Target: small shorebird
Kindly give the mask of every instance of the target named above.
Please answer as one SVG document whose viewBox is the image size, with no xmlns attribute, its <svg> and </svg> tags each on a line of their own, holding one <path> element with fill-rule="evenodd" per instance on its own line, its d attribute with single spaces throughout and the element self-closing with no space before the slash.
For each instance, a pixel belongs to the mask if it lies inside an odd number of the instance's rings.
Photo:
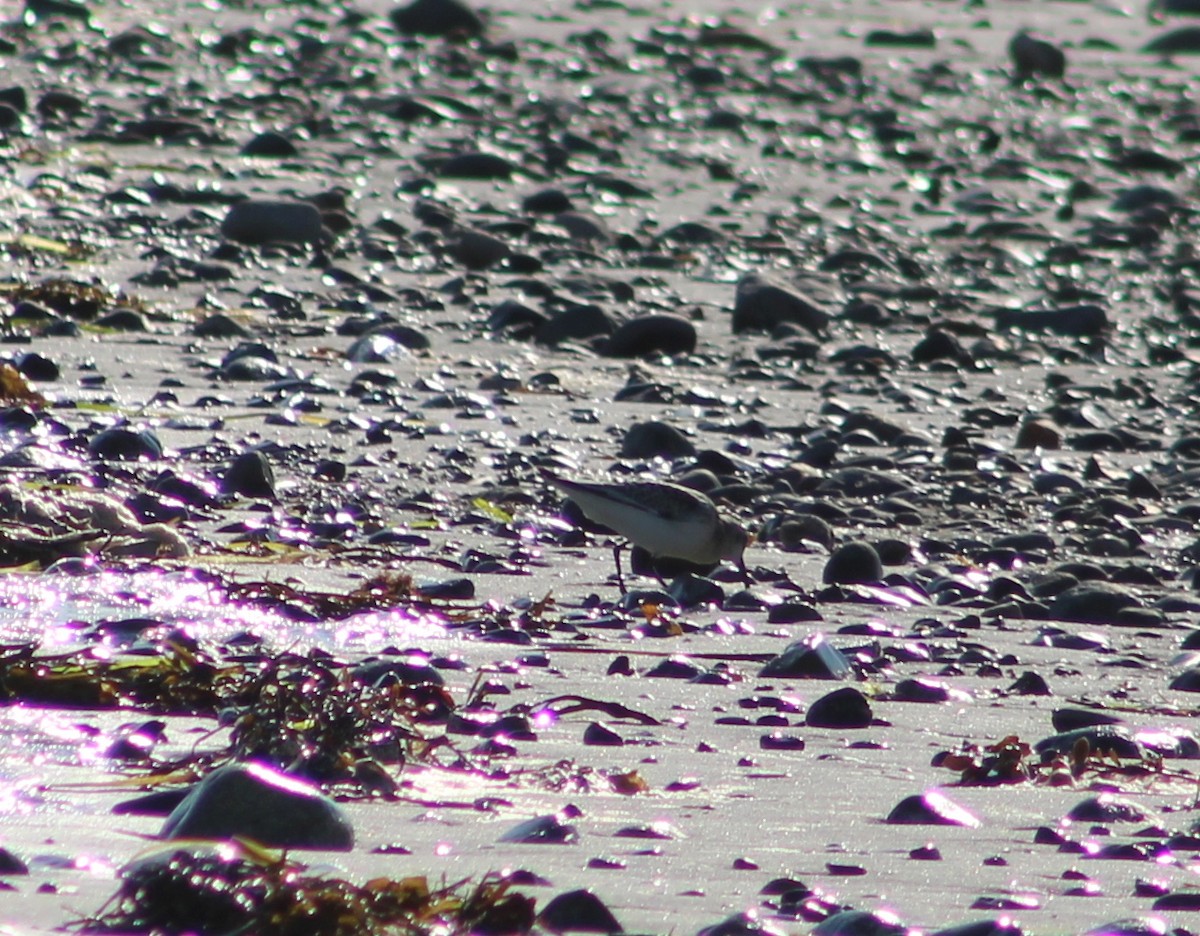
<svg viewBox="0 0 1200 936">
<path fill-rule="evenodd" d="M 725 559 L 735 561 L 747 584 L 752 584 L 742 554 L 753 538 L 735 522 L 721 516 L 713 502 L 703 493 L 675 484 L 662 482 L 590 483 L 567 480 L 542 469 L 542 477 L 575 502 L 587 518 L 610 529 L 648 552 L 653 558 L 670 557 L 701 565 L 714 565 Z M 625 593 L 619 553 L 625 544 L 619 543 L 613 548 L 619 588 Z"/>
</svg>

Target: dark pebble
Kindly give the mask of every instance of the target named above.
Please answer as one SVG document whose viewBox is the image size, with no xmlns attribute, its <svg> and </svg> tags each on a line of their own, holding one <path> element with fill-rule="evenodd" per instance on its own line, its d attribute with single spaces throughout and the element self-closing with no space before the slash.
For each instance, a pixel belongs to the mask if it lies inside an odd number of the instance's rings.
<svg viewBox="0 0 1200 936">
<path fill-rule="evenodd" d="M 238 494 L 251 498 L 276 499 L 274 472 L 265 454 L 259 451 L 248 451 L 237 456 L 226 469 L 221 478 L 220 485 L 222 492 L 229 494 Z"/>
<path fill-rule="evenodd" d="M 725 599 L 725 591 L 719 584 L 705 577 L 689 573 L 675 577 L 667 591 L 681 608 L 694 608 L 707 604 L 721 606 Z"/>
<path fill-rule="evenodd" d="M 621 933 L 625 930 L 603 901 L 590 890 L 580 889 L 557 895 L 548 902 L 537 916 L 537 922 L 542 928 L 554 933 L 580 932 L 610 934 Z"/>
<path fill-rule="evenodd" d="M 192 334 L 198 337 L 217 338 L 249 338 L 250 332 L 244 326 L 229 316 L 222 313 L 214 313 L 197 322 L 192 329 Z"/>
<path fill-rule="evenodd" d="M 474 229 L 460 229 L 449 239 L 447 246 L 449 255 L 458 263 L 470 270 L 482 270 L 492 267 L 509 257 L 511 249 L 503 239 L 494 235 Z"/>
<path fill-rule="evenodd" d="M 767 623 L 778 624 L 789 624 L 818 621 L 823 619 L 819 611 L 811 604 L 800 599 L 791 599 L 770 606 L 767 615 Z"/>
<path fill-rule="evenodd" d="M 1118 724 L 1122 722 L 1122 718 L 1098 710 L 1073 708 L 1059 708 L 1052 711 L 1051 716 L 1051 723 L 1056 732 L 1068 732 L 1097 726 Z"/>
<path fill-rule="evenodd" d="M 786 734 L 779 731 L 775 731 L 761 737 L 759 743 L 760 748 L 764 750 L 791 751 L 801 751 L 805 749 L 805 741 L 798 736 Z"/>
<path fill-rule="evenodd" d="M 696 936 L 784 936 L 784 931 L 773 923 L 763 919 L 754 911 L 735 913 L 719 922 L 703 928 L 698 931 Z"/>
<path fill-rule="evenodd" d="M 561 310 L 536 330 L 535 335 L 536 341 L 542 344 L 554 346 L 565 341 L 576 341 L 610 335 L 616 330 L 616 325 L 610 314 L 600 306 L 592 303 L 580 303 Z"/>
<path fill-rule="evenodd" d="M 1034 696 L 1049 696 L 1053 694 L 1045 678 L 1033 671 L 1025 671 L 1009 687 L 1009 691 L 1017 695 Z"/>
<path fill-rule="evenodd" d="M 383 679 L 395 680 L 404 685 L 413 686 L 429 684 L 440 686 L 444 684 L 444 679 L 439 671 L 431 665 L 424 656 L 414 654 L 400 657 L 384 656 L 363 661 L 351 669 L 352 676 L 358 682 L 368 685 L 379 685 Z"/>
<path fill-rule="evenodd" d="M 919 824 L 948 825 L 975 828 L 981 824 L 978 819 L 938 791 L 930 791 L 923 794 L 918 794 L 907 797 L 895 806 L 884 821 L 890 824 Z"/>
<path fill-rule="evenodd" d="M 896 684 L 892 697 L 895 701 L 929 704 L 940 704 L 948 701 L 952 696 L 951 689 L 947 684 L 923 677 L 903 679 Z"/>
<path fill-rule="evenodd" d="M 621 746 L 626 742 L 616 731 L 601 723 L 592 722 L 588 725 L 583 734 L 583 744 L 593 746 Z"/>
<path fill-rule="evenodd" d="M 390 15 L 391 22 L 396 30 L 402 33 L 414 35 L 439 36 L 456 33 L 471 36 L 481 34 L 484 29 L 484 22 L 474 10 L 459 0 L 415 0 L 409 5 L 393 10 Z"/>
<path fill-rule="evenodd" d="M 1091 304 L 1050 309 L 1041 311 L 1003 310 L 997 313 L 997 326 L 1002 329 L 1014 328 L 1023 331 L 1037 333 L 1047 332 L 1072 337 L 1083 337 L 1099 335 L 1110 327 L 1106 311 L 1100 306 Z"/>
<path fill-rule="evenodd" d="M 1175 29 L 1156 37 L 1142 47 L 1142 52 L 1163 55 L 1186 54 L 1200 54 L 1200 27 L 1194 26 L 1188 26 Z"/>
<path fill-rule="evenodd" d="M 655 421 L 634 424 L 627 430 L 621 445 L 620 457 L 630 459 L 650 459 L 660 457 L 671 459 L 695 455 L 696 449 L 693 443 L 677 428 L 667 423 Z"/>
<path fill-rule="evenodd" d="M 13 366 L 24 376 L 30 380 L 41 382 L 53 382 L 58 380 L 61 372 L 57 363 L 37 352 L 26 352 L 17 355 L 13 360 Z"/>
<path fill-rule="evenodd" d="M 312 203 L 264 200 L 247 200 L 231 206 L 221 226 L 221 235 L 229 240 L 252 245 L 261 245 L 269 243 L 291 243 L 312 244 L 319 243 L 322 237 L 323 225 L 320 211 Z"/>
<path fill-rule="evenodd" d="M 21 858 L 7 848 L 0 847 L 0 876 L 19 876 L 29 874 L 29 867 Z"/>
<path fill-rule="evenodd" d="M 1102 794 L 1097 796 L 1089 797 L 1078 803 L 1066 814 L 1066 818 L 1075 822 L 1109 823 L 1124 822 L 1145 822 L 1148 815 L 1134 803 L 1108 794 Z"/>
<path fill-rule="evenodd" d="M 599 346 L 600 353 L 609 357 L 629 358 L 656 355 L 688 355 L 696 349 L 697 331 L 693 323 L 679 316 L 668 314 L 651 314 L 637 317 L 622 324 Z"/>
<path fill-rule="evenodd" d="M 886 29 L 879 29 L 868 32 L 864 38 L 864 45 L 871 47 L 896 48 L 920 48 L 931 49 L 936 47 L 937 42 L 935 34 L 930 29 L 918 29 L 906 32 Z"/>
<path fill-rule="evenodd" d="M 299 151 L 293 141 L 283 134 L 275 131 L 265 131 L 248 140 L 240 150 L 240 155 L 248 157 L 275 158 L 287 158 L 299 156 Z"/>
<path fill-rule="evenodd" d="M 569 196 L 562 189 L 552 188 L 538 191 L 525 197 L 522 202 L 522 210 L 534 214 L 546 214 L 555 215 L 572 210 L 574 206 Z"/>
<path fill-rule="evenodd" d="M 805 722 L 812 727 L 851 729 L 868 728 L 872 724 L 873 714 L 870 703 L 864 694 L 854 687 L 843 687 L 823 696 L 812 703 L 806 713 Z"/>
<path fill-rule="evenodd" d="M 731 329 L 736 333 L 747 331 L 772 331 L 778 326 L 785 323 L 794 323 L 816 334 L 823 332 L 830 317 L 811 300 L 798 292 L 775 284 L 757 274 L 748 274 L 737 284 Z"/>
<path fill-rule="evenodd" d="M 767 663 L 760 672 L 761 677 L 775 677 L 823 679 L 843 679 L 850 675 L 851 669 L 849 661 L 844 654 L 826 640 L 823 634 L 814 634 L 792 644 L 782 653 Z"/>
<path fill-rule="evenodd" d="M 481 180 L 502 180 L 510 178 L 515 168 L 505 157 L 490 153 L 473 151 L 458 154 L 447 158 L 438 168 L 438 175 L 445 178 L 457 178 Z"/>
<path fill-rule="evenodd" d="M 132 332 L 147 332 L 148 328 L 145 320 L 142 315 L 131 309 L 118 309 L 96 318 L 93 324 L 99 327 L 110 329 L 115 331 Z"/>
<path fill-rule="evenodd" d="M 536 817 L 519 823 L 509 829 L 498 837 L 498 842 L 528 844 L 570 844 L 578 839 L 578 831 L 558 814 Z"/>
<path fill-rule="evenodd" d="M 883 564 L 876 549 L 867 542 L 854 542 L 845 544 L 837 548 L 825 565 L 822 580 L 827 584 L 875 583 L 883 579 Z"/>
<path fill-rule="evenodd" d="M 163 447 L 155 434 L 149 429 L 137 431 L 123 427 L 114 427 L 100 432 L 88 442 L 88 452 L 92 458 L 105 461 L 157 461 L 163 457 Z"/>
<path fill-rule="evenodd" d="M 1067 63 L 1065 53 L 1057 46 L 1043 37 L 1032 34 L 1026 31 L 1020 31 L 1012 37 L 1007 48 L 1014 69 L 1015 80 L 1022 81 L 1036 77 L 1059 79 L 1064 77 Z"/>
</svg>

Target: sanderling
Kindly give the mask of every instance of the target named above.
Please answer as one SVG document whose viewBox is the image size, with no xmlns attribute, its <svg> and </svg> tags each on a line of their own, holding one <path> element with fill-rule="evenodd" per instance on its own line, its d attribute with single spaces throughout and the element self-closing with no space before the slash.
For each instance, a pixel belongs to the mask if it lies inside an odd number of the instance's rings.
<svg viewBox="0 0 1200 936">
<path fill-rule="evenodd" d="M 713 502 L 703 493 L 672 483 L 641 481 L 616 484 L 570 481 L 543 469 L 542 476 L 577 504 L 587 518 L 610 529 L 646 551 L 654 558 L 670 557 L 701 565 L 714 565 L 725 559 L 735 561 L 747 584 L 752 584 L 742 554 L 753 538 L 734 521 L 721 516 Z M 618 585 L 625 592 L 619 553 L 624 544 L 614 546 Z"/>
</svg>

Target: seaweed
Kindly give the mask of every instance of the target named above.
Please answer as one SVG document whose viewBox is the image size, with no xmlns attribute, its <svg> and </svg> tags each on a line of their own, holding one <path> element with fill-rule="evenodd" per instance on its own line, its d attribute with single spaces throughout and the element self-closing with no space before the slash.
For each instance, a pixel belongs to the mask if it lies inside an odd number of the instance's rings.
<svg viewBox="0 0 1200 936">
<path fill-rule="evenodd" d="M 1086 777 L 1111 783 L 1126 780 L 1152 779 L 1197 784 L 1197 777 L 1188 771 L 1165 768 L 1161 755 L 1147 749 L 1138 757 L 1121 757 L 1112 749 L 1095 745 L 1081 737 L 1068 752 L 1035 760 L 1031 746 L 1015 735 L 1009 735 L 999 741 L 989 744 L 964 743 L 958 752 L 942 751 L 933 758 L 933 766 L 958 772 L 958 786 L 992 786 L 1028 783 L 1052 786 L 1073 786 Z"/>
<path fill-rule="evenodd" d="M 446 743 L 444 733 L 422 731 L 424 726 L 444 724 L 456 705 L 448 690 L 432 683 L 406 684 L 398 680 L 371 686 L 356 678 L 350 664 L 315 652 L 305 655 L 285 653 L 277 657 L 223 659 L 175 634 L 160 640 L 151 651 L 111 653 L 86 649 L 56 654 L 42 654 L 36 642 L 0 647 L 0 700 L 76 708 L 136 708 L 156 713 L 217 716 L 229 730 L 224 746 L 171 761 L 150 763 L 150 776 L 195 776 L 230 760 L 260 759 L 351 796 L 394 795 L 395 783 L 380 763 L 432 762 L 434 753 Z"/>
<path fill-rule="evenodd" d="M 206 848 L 175 848 L 134 863 L 124 871 L 118 891 L 99 912 L 71 925 L 83 933 L 218 933 L 251 932 L 266 936 L 354 936 L 370 934 L 503 936 L 528 932 L 533 927 L 535 900 L 511 889 L 512 879 L 493 873 L 472 884 L 469 879 L 435 888 L 423 875 L 399 879 L 375 878 L 362 884 L 307 873 L 304 866 L 249 843 L 237 842 Z"/>
</svg>

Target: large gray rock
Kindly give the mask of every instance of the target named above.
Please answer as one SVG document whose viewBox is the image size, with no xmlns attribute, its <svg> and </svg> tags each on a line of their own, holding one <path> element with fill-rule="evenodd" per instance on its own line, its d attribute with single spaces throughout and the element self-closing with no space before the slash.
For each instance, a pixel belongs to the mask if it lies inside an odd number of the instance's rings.
<svg viewBox="0 0 1200 936">
<path fill-rule="evenodd" d="M 163 839 L 229 839 L 235 837 L 250 839 L 269 847 L 348 851 L 354 844 L 353 828 L 340 806 L 305 781 L 259 763 L 228 764 L 214 771 L 195 787 L 167 818 L 161 833 Z"/>
</svg>

